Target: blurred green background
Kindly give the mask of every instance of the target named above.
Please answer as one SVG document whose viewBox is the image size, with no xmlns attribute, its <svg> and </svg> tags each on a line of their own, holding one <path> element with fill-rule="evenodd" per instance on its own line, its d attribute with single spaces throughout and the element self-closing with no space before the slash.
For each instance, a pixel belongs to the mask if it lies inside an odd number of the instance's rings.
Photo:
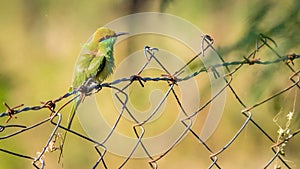
<svg viewBox="0 0 300 169">
<path fill-rule="evenodd" d="M 214 0 L 210 1 L 200 0 L 181 1 L 177 0 L 116 0 L 86 1 L 64 0 L 12 0 L 14 1 L 0 1 L 0 20 L 1 24 L 0 35 L 0 102 L 4 101 L 13 106 L 22 103 L 26 105 L 35 105 L 42 101 L 56 98 L 67 91 L 71 82 L 74 65 L 82 44 L 86 41 L 97 28 L 120 17 L 137 12 L 165 12 L 184 18 L 192 23 L 215 40 L 215 46 L 226 61 L 240 60 L 254 49 L 256 40 L 259 33 L 266 34 L 276 41 L 279 47 L 275 49 L 282 55 L 293 53 L 299 54 L 300 44 L 299 28 L 300 22 L 300 1 L 296 0 L 284 1 L 268 0 L 262 1 L 256 0 L 226 1 Z M 244 67 L 239 73 L 235 74 L 233 85 L 242 99 L 246 100 L 248 107 L 291 84 L 288 78 L 291 74 L 284 64 L 266 66 Z M 270 148 L 273 144 L 252 125 L 248 125 L 239 138 L 230 148 L 219 156 L 218 164 L 224 168 L 262 168 L 271 158 L 273 154 Z M 187 136 L 169 155 L 158 162 L 160 168 L 206 168 L 211 164 L 208 151 L 191 136 Z M 299 100 L 294 108 L 293 105 L 295 92 L 300 92 L 294 89 L 254 111 L 254 118 L 276 140 L 278 127 L 272 120 L 279 112 L 283 112 L 280 120 L 284 123 L 286 114 L 295 108 L 295 114 L 291 126 L 292 131 L 299 128 Z M 214 151 L 219 150 L 231 139 L 245 120 L 240 112 L 243 108 L 235 101 L 233 94 L 228 94 L 225 111 L 220 126 L 208 143 Z M 49 124 L 6 140 L 0 140 L 0 148 L 6 149 L 34 156 L 44 145 L 53 126 Z M 64 154 L 64 168 L 90 168 L 97 159 L 97 155 L 92 146 L 75 137 L 65 151 L 70 153 Z M 0 168 L 33 168 L 30 161 L 0 152 Z M 300 164 L 300 148 L 299 144 L 300 138 L 296 136 L 287 146 L 285 160 L 294 168 L 298 168 Z M 48 112 L 32 112 L 30 118 L 26 112 L 9 123 L 27 122 L 31 125 L 38 120 L 49 116 Z M 57 164 L 58 152 L 45 154 L 46 168 L 62 168 L 61 164 Z M 139 159 L 134 159 L 129 161 L 125 168 L 148 168 L 147 160 Z M 108 165 L 115 168 L 125 159 L 108 153 L 106 161 Z M 264 60 L 272 60 L 276 58 L 270 50 L 264 50 L 257 55 Z M 295 67 L 299 69 L 299 61 L 295 60 Z M 5 123 L 6 118 L 0 118 L 1 125 Z M 0 105 L 0 111 L 4 112 L 6 108 Z M 80 126 L 74 126 L 80 131 Z M 194 127 L 201 128 L 201 124 Z M 270 166 L 274 167 L 275 162 Z"/>
</svg>

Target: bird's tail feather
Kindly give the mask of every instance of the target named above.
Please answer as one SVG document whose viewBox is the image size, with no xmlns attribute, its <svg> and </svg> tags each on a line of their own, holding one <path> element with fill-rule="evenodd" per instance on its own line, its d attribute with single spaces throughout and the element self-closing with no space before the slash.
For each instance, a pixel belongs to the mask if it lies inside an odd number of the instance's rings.
<svg viewBox="0 0 300 169">
<path fill-rule="evenodd" d="M 67 131 L 66 129 L 65 131 L 62 142 L 61 147 L 60 146 L 61 151 L 59 157 L 58 163 L 60 163 L 61 157 L 62 159 L 63 152 L 63 148 L 66 138 L 68 130 L 70 130 L 72 123 L 72 122 L 74 118 L 79 105 L 80 104 L 82 100 L 80 96 L 76 96 L 76 97 L 73 102 L 72 108 L 70 113 L 69 116 L 67 127 Z"/>
</svg>

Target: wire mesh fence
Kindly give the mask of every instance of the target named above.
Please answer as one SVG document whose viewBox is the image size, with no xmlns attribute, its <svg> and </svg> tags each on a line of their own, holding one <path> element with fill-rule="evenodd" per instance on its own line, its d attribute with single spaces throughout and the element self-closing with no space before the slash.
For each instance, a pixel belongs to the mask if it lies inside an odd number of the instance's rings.
<svg viewBox="0 0 300 169">
<path fill-rule="evenodd" d="M 213 45 L 213 39 L 207 35 L 203 37 L 201 48 L 202 50 L 188 61 L 183 67 L 174 72 L 169 71 L 167 67 L 161 62 L 157 56 L 159 49 L 146 46 L 144 49 L 145 63 L 136 74 L 118 79 L 112 82 L 99 84 L 84 84 L 79 88 L 73 91 L 67 93 L 55 99 L 43 102 L 35 106 L 26 106 L 22 104 L 16 106 L 12 106 L 7 103 L 3 103 L 8 110 L 0 114 L 1 119 L 5 118 L 4 123 L 0 127 L 1 136 L 0 140 L 8 140 L 22 134 L 35 130 L 39 130 L 40 127 L 47 123 L 53 126 L 52 132 L 47 134 L 47 139 L 44 144 L 36 154 L 28 155 L 22 152 L 11 150 L 8 145 L 1 145 L 0 149 L 1 153 L 10 156 L 15 156 L 15 160 L 28 160 L 36 168 L 46 168 L 47 161 L 46 154 L 56 152 L 62 152 L 61 135 L 61 131 L 66 131 L 72 135 L 90 143 L 94 144 L 95 150 L 98 155 L 97 159 L 91 168 L 112 168 L 110 162 L 105 159 L 110 150 L 107 145 L 113 134 L 117 129 L 125 115 L 129 117 L 135 123 L 126 130 L 133 132 L 135 142 L 134 146 L 130 147 L 130 151 L 124 159 L 120 163 L 116 164 L 119 168 L 125 168 L 138 149 L 141 149 L 145 155 L 150 168 L 159 168 L 161 160 L 168 159 L 169 154 L 173 152 L 186 135 L 191 135 L 198 145 L 202 146 L 208 155 L 200 158 L 211 160 L 206 168 L 223 168 L 223 164 L 222 159 L 230 149 L 239 139 L 241 133 L 246 131 L 248 126 L 254 126 L 259 132 L 259 137 L 263 137 L 269 141 L 268 148 L 274 153 L 266 159 L 262 159 L 266 162 L 259 165 L 265 168 L 273 166 L 277 168 L 294 168 L 294 163 L 297 159 L 285 159 L 286 153 L 286 149 L 291 149 L 288 143 L 298 136 L 300 129 L 294 128 L 293 123 L 298 113 L 297 106 L 297 94 L 300 89 L 298 60 L 300 55 L 296 54 L 290 54 L 282 55 L 277 52 L 275 47 L 276 43 L 270 38 L 261 34 L 258 39 L 252 51 L 245 57 L 241 57 L 240 60 L 228 61 L 219 54 L 218 56 L 222 63 L 197 68 L 197 70 L 187 74 L 184 72 L 186 68 L 194 64 L 201 57 L 207 57 L 206 50 L 212 50 L 217 52 Z M 69 129 L 63 124 L 63 120 L 69 115 L 62 112 L 77 97 L 87 97 L 98 95 L 106 88 L 112 90 L 115 98 L 121 106 L 112 126 L 109 133 L 100 141 L 92 138 L 75 129 Z M 195 123 L 200 123 L 199 121 L 195 121 L 194 117 L 205 112 L 208 106 L 220 96 L 219 95 L 228 90 L 240 112 L 234 116 L 243 116 L 233 135 L 231 135 L 229 140 L 216 146 L 205 141 L 196 129 L 192 127 Z M 254 65 L 269 66 L 273 69 L 277 69 L 275 65 L 284 65 L 288 71 L 283 74 L 290 77 L 285 79 L 286 86 L 270 93 L 271 94 L 264 98 L 255 99 L 253 104 L 249 104 L 247 98 L 241 97 L 235 83 L 239 83 L 236 77 L 240 73 L 242 68 L 246 67 L 250 69 L 255 68 Z M 152 119 L 159 113 L 159 109 L 163 106 L 168 98 L 173 98 L 183 117 L 177 121 L 185 128 L 176 138 L 161 154 L 153 154 L 150 147 L 145 143 L 146 133 L 151 129 L 146 129 L 151 123 Z M 224 84 L 219 91 L 204 102 L 196 111 L 188 112 L 186 107 L 182 104 L 183 100 L 176 88 L 181 83 L 208 73 L 212 73 L 214 78 L 223 80 Z M 148 83 L 162 83 L 168 87 L 160 100 L 147 118 L 141 120 L 137 118 L 132 108 L 128 106 L 130 93 L 127 89 L 134 84 L 139 84 L 142 88 Z M 253 111 L 261 108 L 278 97 L 288 93 L 293 90 L 295 94 L 289 99 L 288 103 L 292 109 L 286 113 L 286 122 L 283 126 L 279 121 L 282 120 L 280 113 L 272 119 L 264 119 L 268 123 L 272 122 L 278 126 L 278 133 L 274 133 L 263 125 L 263 119 L 259 119 Z M 18 124 L 18 119 L 16 119 L 22 112 L 27 116 L 39 111 L 45 111 L 49 112 L 49 116 L 29 125 Z M 157 77 L 145 76 L 142 74 L 151 62 L 155 62 L 165 74 Z M 261 50 L 266 50 L 270 52 L 268 60 L 258 57 Z M 223 68 L 225 71 L 225 76 L 219 73 L 218 68 Z M 268 82 L 269 87 L 273 85 L 277 82 Z M 185 158 L 184 154 L 181 154 L 181 161 Z M 87 166 L 82 166 L 79 168 L 87 168 Z M 260 150 L 255 150 L 258 155 Z M 250 95 L 254 91 L 248 91 Z M 16 144 L 22 141 L 16 140 Z M 249 159 L 250 164 L 254 160 Z M 227 116 L 226 111 L 223 116 Z M 123 84 L 121 87 L 117 85 Z"/>
</svg>

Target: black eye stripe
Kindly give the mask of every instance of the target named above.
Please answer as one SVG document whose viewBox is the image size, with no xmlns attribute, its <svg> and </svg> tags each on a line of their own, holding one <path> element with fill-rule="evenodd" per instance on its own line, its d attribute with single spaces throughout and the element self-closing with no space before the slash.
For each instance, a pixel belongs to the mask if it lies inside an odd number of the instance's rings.
<svg viewBox="0 0 300 169">
<path fill-rule="evenodd" d="M 104 40 L 108 39 L 115 36 L 116 35 L 107 35 L 99 39 L 99 43 L 100 42 Z"/>
<path fill-rule="evenodd" d="M 108 38 L 109 37 L 105 36 L 101 38 L 100 37 L 99 42 L 100 42 Z"/>
</svg>

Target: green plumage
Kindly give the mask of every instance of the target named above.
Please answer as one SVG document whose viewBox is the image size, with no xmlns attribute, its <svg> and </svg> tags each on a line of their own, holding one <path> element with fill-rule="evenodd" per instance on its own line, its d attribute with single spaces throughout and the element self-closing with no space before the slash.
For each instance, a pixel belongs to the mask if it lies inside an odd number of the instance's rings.
<svg viewBox="0 0 300 169">
<path fill-rule="evenodd" d="M 114 45 L 118 36 L 125 34 L 126 33 L 121 33 L 117 34 L 113 31 L 107 28 L 102 27 L 97 29 L 88 43 L 84 44 L 81 51 L 76 64 L 74 73 L 73 78 L 72 86 L 70 88 L 70 92 L 77 88 L 83 85 L 89 78 L 92 82 L 100 84 L 108 77 L 113 73 L 114 66 L 114 60 L 113 53 Z M 72 121 L 75 115 L 77 109 L 82 100 L 82 96 L 78 96 L 74 101 L 72 109 L 70 115 L 68 124 L 67 129 L 71 128 Z M 63 140 L 63 145 L 66 138 L 66 130 Z M 62 150 L 61 153 L 62 156 Z"/>
<path fill-rule="evenodd" d="M 94 34 L 92 40 L 88 43 L 84 45 L 76 64 L 73 80 L 72 87 L 70 88 L 74 89 L 82 85 L 88 78 L 92 78 L 94 82 L 98 83 L 102 83 L 108 76 L 112 74 L 114 66 L 113 47 L 117 38 L 114 32 L 106 28 L 99 28 Z M 107 35 L 107 38 L 102 39 Z M 105 32 L 105 34 L 102 33 Z"/>
</svg>

